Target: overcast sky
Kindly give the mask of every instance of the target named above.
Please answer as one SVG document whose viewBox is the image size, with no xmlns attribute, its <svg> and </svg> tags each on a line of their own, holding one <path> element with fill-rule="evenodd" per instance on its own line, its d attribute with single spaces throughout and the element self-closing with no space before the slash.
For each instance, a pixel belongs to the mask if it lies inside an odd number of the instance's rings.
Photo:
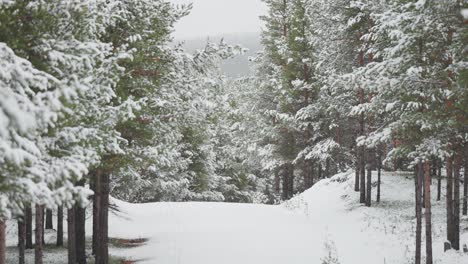
<svg viewBox="0 0 468 264">
<path fill-rule="evenodd" d="M 193 9 L 190 15 L 184 18 L 177 23 L 174 37 L 178 40 L 235 33 L 252 32 L 260 32 L 261 23 L 259 17 L 266 12 L 266 8 L 260 0 L 169 0 L 174 3 L 179 4 L 193 3 Z"/>
</svg>

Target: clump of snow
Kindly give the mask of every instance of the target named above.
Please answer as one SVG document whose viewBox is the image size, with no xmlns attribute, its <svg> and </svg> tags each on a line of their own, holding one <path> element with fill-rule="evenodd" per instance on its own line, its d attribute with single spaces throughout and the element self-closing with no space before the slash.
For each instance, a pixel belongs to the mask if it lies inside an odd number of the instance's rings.
<svg viewBox="0 0 468 264">
<path fill-rule="evenodd" d="M 462 9 L 461 12 L 462 15 L 465 20 L 468 20 L 468 8 L 464 8 L 466 9 Z"/>
</svg>

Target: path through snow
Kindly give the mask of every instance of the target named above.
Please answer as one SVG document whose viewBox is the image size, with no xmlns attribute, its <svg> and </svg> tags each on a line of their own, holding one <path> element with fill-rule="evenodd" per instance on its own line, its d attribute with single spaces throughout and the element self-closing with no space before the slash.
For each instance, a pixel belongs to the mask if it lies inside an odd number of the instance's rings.
<svg viewBox="0 0 468 264">
<path fill-rule="evenodd" d="M 321 264 L 323 259 L 329 252 L 324 248 L 326 243 L 336 244 L 337 255 L 341 264 L 399 264 L 412 263 L 411 259 L 414 254 L 414 211 L 412 178 L 390 173 L 384 174 L 382 189 L 382 203 L 371 208 L 362 207 L 358 202 L 358 194 L 353 191 L 353 172 L 348 172 L 320 182 L 304 193 L 280 206 L 216 203 L 160 203 L 136 205 L 115 201 L 122 211 L 121 216 L 110 215 L 110 236 L 120 238 L 150 238 L 147 244 L 138 248 L 111 250 L 112 254 L 132 259 L 144 259 L 142 263 L 159 264 L 317 264 Z M 455 264 L 468 263 L 468 256 L 456 253 L 443 254 L 441 247 L 444 237 L 444 209 L 443 202 L 434 202 L 434 246 L 435 264 Z M 466 232 L 463 237 L 463 243 L 468 243 L 468 236 Z"/>
</svg>

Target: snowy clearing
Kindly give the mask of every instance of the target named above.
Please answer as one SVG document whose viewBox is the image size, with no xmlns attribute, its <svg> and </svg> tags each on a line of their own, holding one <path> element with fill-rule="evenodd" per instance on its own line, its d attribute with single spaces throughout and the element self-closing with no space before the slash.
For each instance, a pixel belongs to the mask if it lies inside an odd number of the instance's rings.
<svg viewBox="0 0 468 264">
<path fill-rule="evenodd" d="M 337 256 L 341 264 L 373 263 L 399 264 L 412 262 L 414 247 L 414 192 L 413 179 L 410 175 L 387 173 L 383 174 L 382 195 L 382 202 L 378 204 L 374 203 L 372 208 L 367 208 L 358 204 L 358 194 L 353 191 L 353 172 L 338 175 L 329 180 L 323 180 L 306 192 L 279 206 L 215 203 L 161 203 L 136 205 L 116 201 L 122 211 L 121 217 L 112 216 L 110 220 L 110 236 L 122 238 L 149 238 L 148 243 L 142 247 L 113 251 L 115 255 L 143 261 L 140 263 L 190 264 L 249 263 L 321 263 L 329 253 L 325 245 L 336 245 Z M 468 263 L 468 255 L 452 252 L 444 254 L 442 245 L 445 240 L 445 216 L 444 201 L 437 202 L 433 199 L 434 205 L 433 209 L 434 251 L 435 263 L 446 264 Z M 468 243 L 467 222 L 464 218 L 462 244 Z"/>
</svg>

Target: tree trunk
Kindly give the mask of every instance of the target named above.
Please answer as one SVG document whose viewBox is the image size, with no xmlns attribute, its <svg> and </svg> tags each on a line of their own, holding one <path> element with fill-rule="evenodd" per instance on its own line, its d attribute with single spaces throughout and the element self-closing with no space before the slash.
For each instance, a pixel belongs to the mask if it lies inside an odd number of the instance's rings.
<svg viewBox="0 0 468 264">
<path fill-rule="evenodd" d="M 415 181 L 415 198 L 416 220 L 416 241 L 415 260 L 415 264 L 421 264 L 421 242 L 422 222 L 422 209 L 421 204 L 422 188 L 422 179 L 423 169 L 422 164 L 423 163 L 419 162 L 416 170 Z"/>
<path fill-rule="evenodd" d="M 294 173 L 294 165 L 291 164 L 289 167 L 289 182 L 288 186 L 289 188 L 288 192 L 289 196 L 288 199 L 292 198 L 293 197 L 295 193 L 294 188 L 294 178 L 295 180 Z"/>
<path fill-rule="evenodd" d="M 93 221 L 92 232 L 92 254 L 95 255 L 96 249 L 97 236 L 98 228 L 98 208 L 96 190 L 96 173 L 91 174 L 90 183 L 90 187 L 94 193 L 92 197 L 93 206 L 92 217 Z M 275 180 L 276 182 L 276 177 L 277 175 L 275 172 Z M 276 190 L 276 185 L 275 188 L 275 193 L 277 193 Z"/>
<path fill-rule="evenodd" d="M 425 166 L 425 162 L 423 165 L 422 163 L 423 173 L 421 173 L 422 180 L 421 178 L 422 185 L 422 200 L 421 204 L 422 208 L 426 209 L 425 208 L 425 202 L 423 201 L 427 200 L 425 198 L 426 194 L 426 190 L 424 186 L 425 185 L 426 177 Z"/>
<path fill-rule="evenodd" d="M 279 170 L 277 169 L 275 169 L 275 192 L 277 196 L 278 194 L 278 198 L 279 197 L 281 190 L 281 180 L 279 174 Z"/>
<path fill-rule="evenodd" d="M 359 192 L 360 188 L 360 181 L 359 183 L 360 175 L 360 170 L 359 166 L 360 160 L 359 162 L 359 157 L 357 157 L 355 164 L 355 185 L 354 190 L 357 192 Z"/>
<path fill-rule="evenodd" d="M 35 210 L 35 241 L 35 264 L 43 264 L 43 243 L 42 243 L 44 239 L 43 237 L 44 231 L 44 206 L 42 205 L 36 205 Z"/>
<path fill-rule="evenodd" d="M 442 178 L 442 162 L 438 161 L 440 162 L 437 162 L 437 177 L 438 181 L 437 186 L 437 201 L 440 201 L 441 199 L 441 188 L 442 182 L 441 184 Z"/>
<path fill-rule="evenodd" d="M 76 252 L 76 259 L 78 264 L 86 264 L 86 243 L 85 230 L 86 212 L 85 208 L 81 207 L 80 205 L 76 205 L 75 212 L 75 234 L 76 242 L 75 240 Z M 79 186 L 84 186 L 85 182 L 85 178 L 76 185 Z"/>
<path fill-rule="evenodd" d="M 19 264 L 25 264 L 25 254 L 26 236 L 26 224 L 23 217 L 18 220 L 18 258 Z"/>
<path fill-rule="evenodd" d="M 367 185 L 366 190 L 366 205 L 367 207 L 371 207 L 372 198 L 371 194 L 372 190 L 372 168 L 371 164 L 368 164 L 367 169 L 367 177 L 366 181 Z"/>
<path fill-rule="evenodd" d="M 460 179 L 461 159 L 461 155 L 457 155 L 455 158 L 454 167 L 454 190 L 453 217 L 453 238 L 452 247 L 456 250 L 460 250 Z"/>
<path fill-rule="evenodd" d="M 325 178 L 329 178 L 330 176 L 330 160 L 328 159 L 326 160 L 325 173 Z"/>
<path fill-rule="evenodd" d="M 47 209 L 46 212 L 46 218 L 45 229 L 53 229 L 53 213 L 51 209 Z"/>
<path fill-rule="evenodd" d="M 283 201 L 287 200 L 289 196 L 288 192 L 289 190 L 288 183 L 289 185 L 289 178 L 288 171 L 285 167 L 283 170 L 283 174 L 282 181 L 283 181 L 282 188 L 282 199 Z"/>
<path fill-rule="evenodd" d="M 377 171 L 378 175 L 377 190 L 377 199 L 376 197 L 377 203 L 380 203 L 381 197 L 381 178 L 382 160 L 382 154 L 380 148 L 378 152 L 377 163 Z"/>
<path fill-rule="evenodd" d="M 464 161 L 464 176 L 463 187 L 464 185 L 463 192 L 463 215 L 467 215 L 468 211 L 468 143 L 466 146 L 465 144 Z"/>
<path fill-rule="evenodd" d="M 92 247 L 93 255 L 96 255 L 97 249 L 97 245 L 99 233 L 99 226 L 100 206 L 101 203 L 100 198 L 102 196 L 98 195 L 99 190 L 98 188 L 99 184 L 97 183 L 98 177 L 96 173 L 95 176 L 93 203 L 93 232 L 92 239 L 93 239 L 92 243 Z M 279 193 L 279 188 L 278 190 L 278 195 Z M 277 172 L 276 175 L 278 175 Z"/>
<path fill-rule="evenodd" d="M 365 204 L 366 202 L 366 178 L 365 159 L 365 151 L 364 147 L 361 147 L 361 151 L 360 168 L 360 203 Z"/>
<path fill-rule="evenodd" d="M 0 220 L 0 264 L 6 264 L 6 225 L 4 221 L 2 220 Z"/>
<path fill-rule="evenodd" d="M 34 247 L 32 240 L 33 234 L 32 236 L 33 231 L 32 226 L 32 209 L 30 205 L 25 208 L 25 215 L 26 233 L 26 249 L 33 249 Z"/>
<path fill-rule="evenodd" d="M 321 179 L 323 178 L 322 170 L 322 166 L 321 162 L 319 162 L 318 171 L 318 178 Z"/>
<path fill-rule="evenodd" d="M 97 239 L 97 245 L 95 259 L 95 264 L 108 264 L 108 222 L 109 200 L 109 173 L 106 171 L 98 170 L 96 174 L 98 179 L 96 189 L 99 202 L 99 208 L 98 223 L 99 227 Z"/>
<path fill-rule="evenodd" d="M 447 157 L 447 163 L 446 168 L 447 172 L 447 176 L 446 201 L 446 207 L 447 229 L 447 240 L 449 241 L 451 249 L 453 246 L 453 241 L 454 243 L 453 234 L 453 225 L 454 227 L 453 218 L 453 179 L 452 168 L 453 164 L 452 159 L 451 157 Z"/>
<path fill-rule="evenodd" d="M 43 205 L 42 214 L 42 226 L 43 224 L 42 231 L 42 245 L 45 246 L 45 227 L 44 229 L 45 221 L 45 208 Z"/>
<path fill-rule="evenodd" d="M 426 264 L 432 264 L 433 262 L 432 249 L 432 229 L 431 206 L 431 169 L 429 161 L 426 161 L 425 166 L 425 201 L 424 199 L 425 207 L 425 220 L 426 242 Z"/>
<path fill-rule="evenodd" d="M 59 206 L 57 212 L 57 237 L 56 246 L 58 247 L 62 247 L 63 245 L 63 206 Z"/>
<path fill-rule="evenodd" d="M 68 252 L 68 264 L 76 264 L 76 247 L 75 240 L 76 242 L 75 233 L 75 208 L 73 207 L 67 211 L 67 229 L 68 238 L 67 242 Z"/>
</svg>

